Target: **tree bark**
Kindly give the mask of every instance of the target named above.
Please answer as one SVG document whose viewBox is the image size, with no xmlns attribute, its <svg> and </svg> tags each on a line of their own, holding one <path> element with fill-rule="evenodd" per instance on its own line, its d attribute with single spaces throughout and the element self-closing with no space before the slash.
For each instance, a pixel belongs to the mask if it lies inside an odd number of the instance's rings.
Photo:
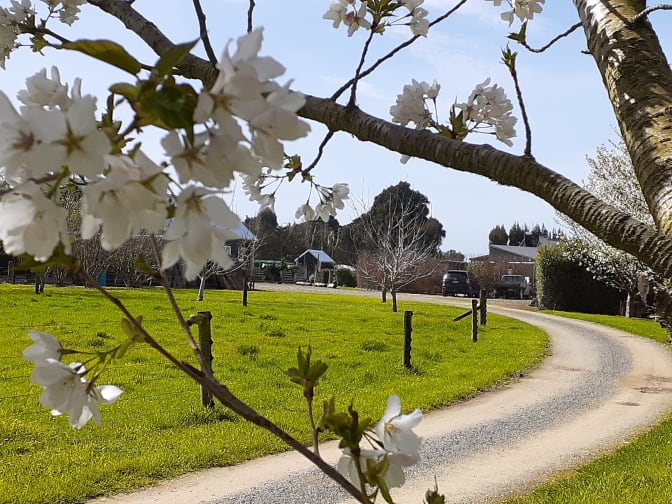
<svg viewBox="0 0 672 504">
<path fill-rule="evenodd" d="M 655 32 L 645 16 L 635 23 L 629 21 L 646 7 L 645 2 L 640 0 L 573 0 L 584 28 L 589 50 L 593 56 L 602 77 L 624 140 L 630 153 L 635 171 L 651 213 L 658 228 L 666 235 L 672 236 L 672 72 Z"/>
</svg>

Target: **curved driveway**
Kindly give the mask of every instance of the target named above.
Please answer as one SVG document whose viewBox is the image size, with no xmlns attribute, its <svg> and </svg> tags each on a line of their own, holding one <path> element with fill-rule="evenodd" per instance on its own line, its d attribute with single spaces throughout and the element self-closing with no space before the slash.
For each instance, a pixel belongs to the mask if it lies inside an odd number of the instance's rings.
<svg viewBox="0 0 672 504">
<path fill-rule="evenodd" d="M 427 415 L 416 431 L 423 437 L 422 460 L 407 476 L 407 484 L 392 494 L 397 503 L 418 503 L 436 480 L 448 502 L 477 502 L 526 490 L 552 474 L 573 467 L 625 442 L 672 409 L 672 353 L 652 341 L 593 324 L 492 304 L 490 311 L 513 317 L 540 327 L 551 337 L 552 354 L 537 371 L 510 386 L 480 395 L 473 399 Z M 266 504 L 339 503 L 347 500 L 345 495 L 298 454 L 287 453 L 254 460 L 234 467 L 213 469 L 167 482 L 140 493 L 93 501 L 97 503 L 144 504 L 153 502 L 227 504 L 262 501 Z M 400 295 L 400 299 L 467 305 L 466 300 L 433 296 Z M 340 452 L 333 442 L 321 448 L 324 459 L 336 462 Z"/>
</svg>

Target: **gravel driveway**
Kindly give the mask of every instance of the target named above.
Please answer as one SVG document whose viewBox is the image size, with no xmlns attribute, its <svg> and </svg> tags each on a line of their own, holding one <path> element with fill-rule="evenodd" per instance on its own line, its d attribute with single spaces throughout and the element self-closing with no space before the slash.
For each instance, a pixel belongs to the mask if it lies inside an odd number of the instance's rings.
<svg viewBox="0 0 672 504">
<path fill-rule="evenodd" d="M 407 473 L 407 485 L 392 492 L 396 502 L 420 503 L 425 492 L 436 481 L 449 502 L 475 502 L 488 500 L 528 489 L 553 473 L 573 467 L 623 443 L 637 433 L 653 424 L 666 412 L 672 410 L 672 353 L 656 343 L 594 324 L 551 316 L 514 307 L 521 302 L 493 303 L 489 307 L 491 311 L 523 320 L 543 328 L 551 337 L 553 353 L 539 370 L 510 386 L 483 394 L 473 399 L 426 416 L 417 431 L 423 438 L 420 463 Z M 168 482 L 140 493 L 93 501 L 97 503 L 144 504 L 155 502 L 225 504 L 256 502 L 284 504 L 348 502 L 347 495 L 294 452 L 255 460 L 235 467 L 214 469 Z M 467 305 L 469 300 L 436 296 L 399 295 L 399 301 L 408 300 Z M 257 288 L 268 290 L 294 290 L 322 292 L 326 289 L 260 283 Z M 321 448 L 324 459 L 335 462 L 340 452 L 333 442 Z M 357 291 L 337 289 L 328 293 L 362 295 Z"/>
</svg>

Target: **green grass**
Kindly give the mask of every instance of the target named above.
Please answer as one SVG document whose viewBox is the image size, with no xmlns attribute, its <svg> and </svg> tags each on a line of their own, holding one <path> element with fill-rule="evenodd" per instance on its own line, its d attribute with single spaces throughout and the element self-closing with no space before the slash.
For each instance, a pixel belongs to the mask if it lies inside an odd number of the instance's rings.
<svg viewBox="0 0 672 504">
<path fill-rule="evenodd" d="M 138 346 L 107 370 L 101 382 L 122 386 L 124 393 L 115 405 L 102 407 L 103 425 L 90 424 L 81 430 L 72 430 L 64 417 L 52 417 L 38 402 L 40 389 L 27 380 L 33 365 L 20 357 L 30 342 L 26 334 L 32 328 L 53 333 L 66 347 L 93 350 L 108 349 L 123 338 L 120 314 L 94 291 L 77 288 L 48 288 L 42 296 L 33 295 L 32 287 L 0 286 L 4 317 L 0 337 L 3 347 L 0 366 L 0 503 L 82 503 L 86 498 L 131 490 L 158 480 L 207 467 L 227 465 L 285 449 L 279 441 L 218 405 L 212 412 L 201 408 L 198 387 L 149 348 Z M 539 329 L 495 315 L 489 316 L 489 325 L 480 332 L 477 345 L 470 341 L 470 321 L 451 322 L 464 309 L 428 304 L 404 303 L 403 310 L 413 310 L 413 372 L 402 367 L 403 313 L 390 313 L 390 306 L 375 299 L 345 296 L 250 292 L 249 307 L 241 307 L 240 292 L 208 291 L 204 303 L 195 301 L 195 291 L 177 291 L 178 304 L 186 316 L 211 310 L 215 375 L 244 400 L 304 442 L 310 441 L 302 392 L 283 372 L 294 364 L 297 347 L 312 344 L 313 358 L 325 361 L 330 367 L 315 393 L 319 412 L 321 401 L 336 393 L 338 404 L 345 409 L 351 400 L 363 416 L 381 417 L 389 394 L 400 394 L 405 411 L 418 407 L 428 411 L 465 398 L 510 379 L 535 366 L 547 352 L 547 338 Z M 181 333 L 176 327 L 161 290 L 122 290 L 114 291 L 162 344 L 182 359 L 194 362 Z"/>
<path fill-rule="evenodd" d="M 621 316 L 601 315 L 556 311 L 545 311 L 545 313 L 597 323 L 651 339 L 661 343 L 668 343 L 668 337 L 667 331 L 654 321 L 649 319 L 633 318 L 626 318 Z"/>
<path fill-rule="evenodd" d="M 506 504 L 652 504 L 672 504 L 672 415 L 669 415 L 664 421 L 629 444 L 575 471 L 571 471 L 542 486 L 532 493 L 522 497 L 505 500 Z M 555 314 L 603 324 L 661 342 L 667 342 L 667 333 L 655 321 L 640 319 L 628 319 L 620 317 L 559 312 L 547 312 Z"/>
</svg>

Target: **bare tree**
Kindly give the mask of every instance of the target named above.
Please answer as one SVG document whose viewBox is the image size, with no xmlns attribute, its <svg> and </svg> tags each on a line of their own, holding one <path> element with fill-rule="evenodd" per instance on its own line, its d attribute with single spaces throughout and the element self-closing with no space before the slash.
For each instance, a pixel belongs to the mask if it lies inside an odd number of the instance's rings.
<svg viewBox="0 0 672 504">
<path fill-rule="evenodd" d="M 436 269 L 436 245 L 425 241 L 425 225 L 426 217 L 406 202 L 389 198 L 387 204 L 386 219 L 380 221 L 379 214 L 374 216 L 370 211 L 359 216 L 358 229 L 363 238 L 364 250 L 360 250 L 357 268 L 359 273 L 369 284 L 381 289 L 382 302 L 386 302 L 386 295 L 389 290 L 392 297 L 392 311 L 397 312 L 397 293 L 406 286 L 419 279 L 432 275 Z"/>
</svg>

